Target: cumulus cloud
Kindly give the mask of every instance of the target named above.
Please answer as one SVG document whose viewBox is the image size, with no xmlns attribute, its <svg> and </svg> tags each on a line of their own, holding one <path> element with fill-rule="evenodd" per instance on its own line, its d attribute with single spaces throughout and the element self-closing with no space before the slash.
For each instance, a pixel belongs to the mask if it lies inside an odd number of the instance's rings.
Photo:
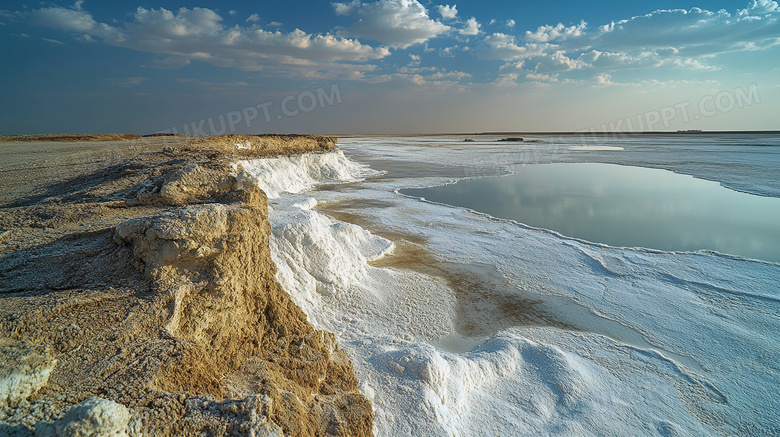
<svg viewBox="0 0 780 437">
<path fill-rule="evenodd" d="M 552 83 L 559 82 L 558 74 L 549 75 L 545 74 L 533 73 L 526 74 L 526 78 L 533 81 L 541 82 L 545 82 Z"/>
<path fill-rule="evenodd" d="M 81 3 L 78 1 L 73 9 L 57 7 L 44 8 L 36 10 L 31 13 L 31 18 L 34 24 L 77 33 L 86 34 L 116 41 L 120 41 L 124 39 L 124 34 L 120 29 L 103 23 L 99 23 L 95 21 L 91 14 L 80 9 Z"/>
<path fill-rule="evenodd" d="M 537 58 L 533 58 L 526 62 L 530 65 L 533 65 L 533 71 L 540 73 L 562 72 L 586 68 L 589 65 L 581 59 L 574 59 L 566 55 L 565 51 L 556 51 L 556 52 L 542 56 Z"/>
<path fill-rule="evenodd" d="M 632 54 L 621 52 L 604 52 L 596 50 L 591 50 L 580 55 L 579 59 L 591 66 L 603 70 L 614 70 L 624 68 L 653 68 L 660 67 L 664 62 L 664 58 L 660 53 L 653 51 L 645 51 Z"/>
<path fill-rule="evenodd" d="M 460 16 L 455 4 L 438 5 L 420 0 L 343 0 L 332 4 L 334 12 L 352 23 L 325 33 L 311 33 L 298 29 L 282 31 L 282 23 L 262 24 L 259 14 L 250 14 L 242 24 L 239 13 L 229 19 L 229 25 L 216 10 L 197 7 L 175 9 L 138 7 L 123 19 L 97 21 L 80 0 L 69 7 L 43 6 L 31 11 L 13 12 L 0 10 L 0 19 L 25 20 L 37 25 L 60 30 L 83 42 L 98 42 L 153 54 L 148 66 L 163 68 L 179 68 L 195 62 L 279 75 L 295 74 L 308 77 L 353 78 L 364 80 L 397 72 L 397 64 L 381 63 L 394 49 L 404 49 L 420 44 L 420 52 L 437 52 L 441 56 L 460 56 L 464 52 L 474 53 L 478 59 L 501 61 L 504 81 L 519 79 L 565 83 L 569 71 L 584 70 L 607 74 L 622 69 L 675 69 L 705 72 L 719 69 L 718 54 L 737 51 L 758 51 L 780 45 L 780 9 L 776 0 L 751 0 L 746 9 L 709 11 L 702 8 L 659 10 L 646 14 L 606 23 L 562 23 L 540 26 L 530 30 L 518 29 L 515 20 L 485 21 Z M 404 79 L 431 83 L 438 80 L 430 72 L 405 73 Z M 410 54 L 411 65 L 419 67 L 420 58 Z M 69 40 L 55 36 L 58 40 L 46 40 L 55 44 Z M 441 44 L 427 44 L 436 37 Z"/>
<path fill-rule="evenodd" d="M 751 4 L 747 9 L 741 10 L 737 13 L 741 16 L 762 16 L 774 14 L 778 13 L 780 9 L 776 1 L 768 0 L 753 0 Z"/>
<path fill-rule="evenodd" d="M 494 33 L 484 38 L 482 42 L 482 47 L 478 52 L 478 56 L 482 59 L 505 60 L 505 61 L 529 58 L 536 56 L 543 56 L 547 50 L 554 47 L 552 44 L 543 44 L 531 43 L 519 45 L 514 36 L 502 33 Z"/>
<path fill-rule="evenodd" d="M 606 73 L 601 73 L 603 74 L 598 74 L 595 78 L 597 83 L 601 85 L 611 85 L 613 84 L 611 75 Z"/>
<path fill-rule="evenodd" d="M 209 9 L 196 7 L 192 9 L 181 8 L 175 13 L 164 8 L 156 9 L 146 9 L 142 7 L 138 7 L 134 15 L 135 21 L 127 26 L 128 30 L 135 35 L 141 35 L 145 37 L 156 37 L 162 39 L 174 39 L 192 37 L 205 37 L 218 35 L 223 30 L 222 17 L 214 11 Z"/>
<path fill-rule="evenodd" d="M 587 27 L 586 23 L 583 21 L 576 25 L 567 27 L 560 23 L 555 26 L 546 25 L 540 27 L 534 32 L 526 31 L 526 40 L 534 42 L 546 42 L 554 40 L 564 40 L 569 38 L 582 36 L 584 31 Z"/>
<path fill-rule="evenodd" d="M 357 17 L 358 21 L 348 27 L 344 33 L 349 36 L 367 38 L 385 43 L 396 48 L 407 48 L 413 45 L 423 43 L 450 30 L 450 27 L 429 17 L 427 9 L 416 0 L 381 0 L 376 2 L 364 3 L 359 0 L 355 0 L 350 3 L 332 3 L 336 13 L 340 15 Z"/>
<path fill-rule="evenodd" d="M 630 68 L 653 68 L 664 67 L 697 70 L 718 70 L 718 65 L 710 65 L 712 56 L 733 51 L 762 50 L 780 44 L 780 10 L 776 1 L 766 0 L 753 0 L 748 7 L 731 14 L 723 9 L 715 12 L 697 8 L 689 9 L 661 10 L 592 28 L 585 22 L 567 26 L 563 24 L 541 26 L 518 36 L 500 33 L 494 33 L 485 37 L 478 48 L 478 57 L 485 59 L 497 59 L 507 61 L 510 66 L 520 65 L 524 71 L 536 74 L 543 74 L 591 68 L 606 71 Z"/>
<path fill-rule="evenodd" d="M 370 64 L 358 65 L 353 63 L 365 63 L 389 55 L 389 50 L 383 47 L 375 48 L 352 39 L 329 34 L 310 34 L 298 29 L 291 32 L 267 31 L 256 25 L 227 27 L 222 24 L 222 17 L 216 12 L 207 8 L 181 8 L 174 12 L 164 8 L 152 9 L 138 7 L 132 17 L 132 21 L 114 26 L 97 22 L 89 12 L 72 8 L 49 7 L 36 10 L 31 13 L 31 20 L 36 24 L 68 31 L 83 40 L 101 40 L 107 44 L 160 55 L 153 65 L 164 68 L 177 68 L 188 64 L 193 61 L 200 61 L 223 67 L 235 67 L 247 70 L 269 70 L 297 71 L 310 75 L 322 70 L 340 71 L 352 69 L 356 71 L 373 69 Z"/>
<path fill-rule="evenodd" d="M 448 6 L 450 5 L 438 5 L 437 8 L 440 15 L 445 19 L 452 19 L 456 18 L 458 12 L 456 6 L 457 5 Z"/>
<path fill-rule="evenodd" d="M 462 35 L 471 36 L 476 35 L 479 33 L 481 25 L 478 23 L 474 17 L 468 19 L 464 28 L 460 29 L 459 32 Z"/>
</svg>

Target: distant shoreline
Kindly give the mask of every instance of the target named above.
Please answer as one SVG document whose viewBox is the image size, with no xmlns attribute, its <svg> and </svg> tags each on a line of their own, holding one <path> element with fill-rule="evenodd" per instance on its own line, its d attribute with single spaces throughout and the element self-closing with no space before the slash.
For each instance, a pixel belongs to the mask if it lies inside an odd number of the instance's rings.
<svg viewBox="0 0 780 437">
<path fill-rule="evenodd" d="M 325 134 L 328 136 L 338 138 L 380 138 L 403 137 L 436 137 L 459 136 L 473 137 L 486 136 L 592 136 L 596 137 L 609 136 L 632 136 L 655 135 L 667 136 L 688 135 L 723 135 L 780 134 L 780 130 L 764 130 L 744 131 L 731 130 L 727 131 L 653 131 L 631 132 L 613 132 L 541 131 L 537 132 L 529 131 L 508 131 L 457 133 L 432 133 L 380 134 Z M 0 143 L 19 142 L 66 142 L 89 141 L 106 141 L 129 140 L 143 137 L 166 136 L 175 136 L 180 138 L 189 137 L 206 137 L 195 135 L 188 136 L 181 135 L 148 134 L 144 135 L 134 134 L 104 134 L 28 134 L 0 135 Z M 244 135 L 261 137 L 274 136 L 303 135 L 308 134 L 276 134 L 263 133 L 259 134 L 244 134 Z"/>
<path fill-rule="evenodd" d="M 508 131 L 457 133 L 433 133 L 411 134 L 331 134 L 328 135 L 337 138 L 384 137 L 418 137 L 441 136 L 498 136 L 519 135 L 532 136 L 536 135 L 555 136 L 623 136 L 646 135 L 691 135 L 726 134 L 780 134 L 780 130 L 762 130 L 758 131 L 652 131 L 630 132 L 615 132 L 563 131 L 559 132 L 555 131 Z"/>
</svg>

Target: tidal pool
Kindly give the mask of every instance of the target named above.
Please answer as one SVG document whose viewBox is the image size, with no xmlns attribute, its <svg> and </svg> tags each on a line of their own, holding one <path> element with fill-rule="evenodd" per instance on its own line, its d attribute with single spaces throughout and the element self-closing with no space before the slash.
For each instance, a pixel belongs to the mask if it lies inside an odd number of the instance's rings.
<svg viewBox="0 0 780 437">
<path fill-rule="evenodd" d="M 402 190 L 403 194 L 424 198 L 430 201 L 468 208 L 499 218 L 510 219 L 534 227 L 549 229 L 566 236 L 621 247 L 642 247 L 670 251 L 714 250 L 721 253 L 780 263 L 780 198 L 756 196 L 728 189 L 717 183 L 658 169 L 594 163 L 534 164 L 523 168 L 513 175 L 461 181 L 452 185 Z"/>
</svg>

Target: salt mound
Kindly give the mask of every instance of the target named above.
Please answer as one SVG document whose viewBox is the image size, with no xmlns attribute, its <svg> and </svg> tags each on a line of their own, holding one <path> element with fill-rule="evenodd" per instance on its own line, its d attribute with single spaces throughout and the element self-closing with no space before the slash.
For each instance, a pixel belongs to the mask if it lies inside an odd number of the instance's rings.
<svg viewBox="0 0 780 437">
<path fill-rule="evenodd" d="M 299 304 L 309 317 L 315 319 L 321 304 L 319 295 L 333 295 L 353 284 L 360 283 L 369 273 L 369 261 L 376 259 L 394 250 L 394 245 L 391 241 L 375 235 L 356 225 L 336 221 L 311 209 L 317 202 L 294 202 L 290 205 L 282 205 L 271 212 L 272 233 L 270 241 L 273 259 L 277 267 L 277 279 L 286 290 L 294 290 Z"/>
<path fill-rule="evenodd" d="M 241 162 L 241 170 L 237 177 L 239 186 L 248 185 L 257 185 L 266 192 L 268 198 L 278 198 L 283 192 L 298 193 L 309 189 L 318 183 L 326 183 L 354 181 L 358 180 L 368 172 L 367 168 L 345 157 L 341 150 L 335 152 L 250 160 Z"/>
<path fill-rule="evenodd" d="M 320 295 L 332 295 L 352 284 L 358 283 L 367 276 L 369 267 L 367 262 L 378 258 L 392 251 L 395 245 L 388 240 L 372 234 L 359 226 L 335 221 L 312 210 L 317 205 L 314 198 L 279 198 L 284 193 L 299 193 L 322 183 L 341 183 L 359 180 L 370 172 L 368 168 L 349 159 L 340 151 L 329 153 L 258 159 L 241 162 L 237 178 L 239 186 L 259 186 L 276 205 L 269 212 L 273 230 L 270 241 L 274 261 L 278 269 L 277 279 L 286 290 L 294 290 L 297 297 L 297 302 L 316 325 L 317 311 L 321 304 Z"/>
</svg>

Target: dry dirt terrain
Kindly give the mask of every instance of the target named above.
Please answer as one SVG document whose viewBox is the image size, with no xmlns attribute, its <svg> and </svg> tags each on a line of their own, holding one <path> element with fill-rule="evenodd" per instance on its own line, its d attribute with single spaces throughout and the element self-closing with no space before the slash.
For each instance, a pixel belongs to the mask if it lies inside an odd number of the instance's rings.
<svg viewBox="0 0 780 437">
<path fill-rule="evenodd" d="M 335 139 L 309 136 L 146 137 L 85 135 L 67 138 L 63 136 L 0 138 L 0 435 L 220 435 L 359 436 L 372 434 L 373 415 L 370 402 L 360 394 L 351 362 L 330 333 L 315 330 L 275 279 L 275 267 L 270 256 L 266 196 L 260 189 L 242 182 L 233 163 L 239 159 L 285 154 L 316 153 L 335 150 Z"/>
</svg>

